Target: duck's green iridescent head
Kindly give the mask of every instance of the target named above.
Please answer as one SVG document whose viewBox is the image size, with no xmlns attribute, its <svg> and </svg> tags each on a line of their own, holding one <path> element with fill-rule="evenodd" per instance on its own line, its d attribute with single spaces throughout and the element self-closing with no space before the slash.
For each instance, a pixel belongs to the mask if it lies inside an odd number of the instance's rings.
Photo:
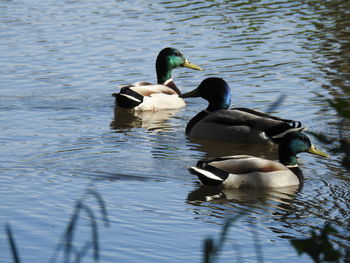
<svg viewBox="0 0 350 263">
<path fill-rule="evenodd" d="M 201 97 L 207 100 L 209 103 L 207 110 L 212 111 L 223 109 L 228 109 L 231 103 L 231 91 L 229 86 L 226 81 L 221 78 L 212 77 L 206 79 L 202 81 L 200 85 L 194 90 L 180 96 L 184 98 L 193 97 Z"/>
<path fill-rule="evenodd" d="M 286 165 L 296 165 L 297 163 L 296 155 L 299 153 L 305 152 L 317 155 L 324 157 L 329 157 L 329 155 L 317 149 L 311 142 L 307 135 L 303 133 L 299 132 L 289 132 L 284 136 L 279 144 L 279 152 L 280 162 Z"/>
<path fill-rule="evenodd" d="M 159 52 L 156 62 L 156 66 L 157 78 L 158 84 L 162 84 L 166 81 L 171 78 L 171 73 L 174 68 L 181 67 L 185 67 L 197 70 L 203 70 L 202 68 L 188 61 L 177 49 L 168 47 L 164 49 Z"/>
</svg>

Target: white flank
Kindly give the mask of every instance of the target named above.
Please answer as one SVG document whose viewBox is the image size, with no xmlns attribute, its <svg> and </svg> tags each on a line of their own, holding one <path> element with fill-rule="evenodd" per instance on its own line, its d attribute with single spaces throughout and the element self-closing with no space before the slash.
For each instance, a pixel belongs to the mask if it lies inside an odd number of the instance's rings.
<svg viewBox="0 0 350 263">
<path fill-rule="evenodd" d="M 140 110 L 150 110 L 155 111 L 163 109 L 176 109 L 181 108 L 185 106 L 185 101 L 176 94 L 170 95 L 162 93 L 154 93 L 150 95 L 152 96 L 145 96 L 143 102 L 143 103 L 138 106 Z"/>
</svg>

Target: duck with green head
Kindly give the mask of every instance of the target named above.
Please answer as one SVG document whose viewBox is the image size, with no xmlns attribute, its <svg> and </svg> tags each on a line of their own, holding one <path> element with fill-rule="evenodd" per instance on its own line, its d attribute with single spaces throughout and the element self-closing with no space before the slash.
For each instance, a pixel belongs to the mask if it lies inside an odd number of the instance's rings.
<svg viewBox="0 0 350 263">
<path fill-rule="evenodd" d="M 300 131 L 304 129 L 300 122 L 281 118 L 264 113 L 256 110 L 245 108 L 233 108 L 229 109 L 231 102 L 231 91 L 226 81 L 220 78 L 211 77 L 204 80 L 195 90 L 181 95 L 182 98 L 197 97 L 201 97 L 209 102 L 208 108 L 200 112 L 189 121 L 186 127 L 186 134 L 191 138 L 196 138 L 229 142 L 250 143 L 254 143 L 258 144 L 264 142 L 276 143 L 285 133 L 292 131 Z"/>
<path fill-rule="evenodd" d="M 117 107 L 143 111 L 156 111 L 160 109 L 176 109 L 185 106 L 185 103 L 183 99 L 178 96 L 182 93 L 176 86 L 172 78 L 172 70 L 179 67 L 185 67 L 197 70 L 203 70 L 200 67 L 188 61 L 177 49 L 168 47 L 159 52 L 156 62 L 157 84 L 152 84 L 149 82 L 137 82 L 133 84 L 122 86 L 119 93 L 112 94 L 115 98 L 115 103 Z"/>
<path fill-rule="evenodd" d="M 217 186 L 221 186 L 225 188 L 261 188 L 259 187 L 276 188 L 285 187 L 302 184 L 304 180 L 302 172 L 298 166 L 297 161 L 297 154 L 306 152 L 324 157 L 329 157 L 327 154 L 319 150 L 313 145 L 308 137 L 304 133 L 298 132 L 289 132 L 279 141 L 279 162 L 269 160 L 257 157 L 244 155 L 231 156 L 199 161 L 196 166 L 191 166 L 190 171 L 196 175 L 204 185 Z"/>
</svg>

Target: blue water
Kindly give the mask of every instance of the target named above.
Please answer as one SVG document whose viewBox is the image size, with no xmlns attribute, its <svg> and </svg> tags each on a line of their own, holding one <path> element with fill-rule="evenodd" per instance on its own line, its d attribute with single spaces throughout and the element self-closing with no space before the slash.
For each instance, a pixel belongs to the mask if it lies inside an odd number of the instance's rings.
<svg viewBox="0 0 350 263">
<path fill-rule="evenodd" d="M 347 135 L 350 126 L 340 124 L 341 119 L 327 101 L 348 96 L 349 76 L 348 5 L 337 8 L 342 2 L 294 1 L 146 1 L 0 1 L 0 8 L 0 244 L 1 262 L 12 262 L 4 224 L 10 223 L 22 262 L 49 262 L 71 217 L 76 203 L 90 187 L 98 192 L 104 201 L 110 224 L 105 228 L 99 204 L 92 195 L 83 202 L 90 207 L 97 219 L 101 262 L 202 262 L 203 241 L 208 237 L 217 238 L 227 219 L 242 214 L 232 225 L 219 262 L 257 262 L 256 258 L 260 253 L 265 262 L 311 262 L 307 256 L 299 256 L 289 243 L 290 239 L 307 237 L 312 229 L 318 230 L 328 221 L 339 231 L 330 238 L 338 247 L 349 248 L 350 183 L 348 171 L 342 165 L 343 153 L 339 150 L 339 128 Z M 155 59 L 159 51 L 166 46 L 176 47 L 192 62 L 204 68 L 203 72 L 181 69 L 174 70 L 173 78 L 182 91 L 189 91 L 210 75 L 223 77 L 232 87 L 232 104 L 266 111 L 283 94 L 286 100 L 273 113 L 287 118 L 299 120 L 312 131 L 323 134 L 329 139 L 328 143 L 312 138 L 316 145 L 332 155 L 331 159 L 320 159 L 302 154 L 300 161 L 306 180 L 300 192 L 293 188 L 266 192 L 226 192 L 208 200 L 209 193 L 201 189 L 197 179 L 186 170 L 200 158 L 230 154 L 247 153 L 274 158 L 274 153 L 260 147 L 248 149 L 232 145 L 191 141 L 183 133 L 189 119 L 207 105 L 200 99 L 190 100 L 185 109 L 121 118 L 114 114 L 114 101 L 111 93 L 118 91 L 118 86 L 142 80 L 155 81 Z M 81 246 L 91 237 L 89 215 L 82 211 L 74 245 Z M 94 262 L 90 251 L 82 262 Z"/>
</svg>

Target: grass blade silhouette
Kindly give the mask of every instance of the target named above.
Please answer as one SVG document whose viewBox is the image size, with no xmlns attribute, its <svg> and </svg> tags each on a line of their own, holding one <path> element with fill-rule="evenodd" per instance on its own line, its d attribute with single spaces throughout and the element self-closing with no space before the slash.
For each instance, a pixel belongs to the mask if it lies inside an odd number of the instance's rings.
<svg viewBox="0 0 350 263">
<path fill-rule="evenodd" d="M 10 225 L 11 224 L 6 224 L 6 230 L 7 236 L 11 250 L 11 251 L 13 258 L 14 263 L 19 263 L 21 262 L 19 256 L 14 239 Z"/>
</svg>

